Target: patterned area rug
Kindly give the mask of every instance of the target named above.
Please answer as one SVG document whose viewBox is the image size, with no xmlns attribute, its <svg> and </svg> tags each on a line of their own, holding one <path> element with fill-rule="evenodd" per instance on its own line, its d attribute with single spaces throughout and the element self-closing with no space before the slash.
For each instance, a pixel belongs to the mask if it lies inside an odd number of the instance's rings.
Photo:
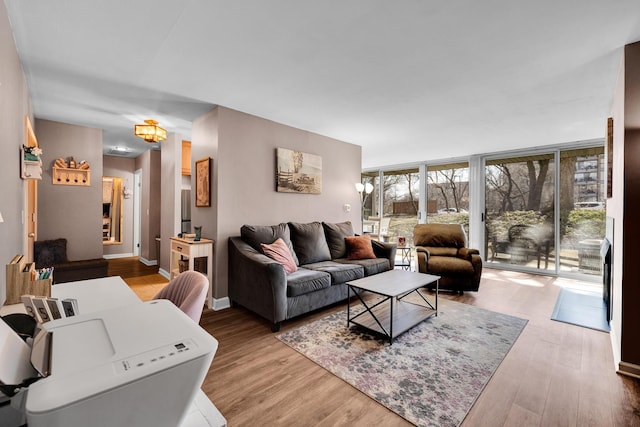
<svg viewBox="0 0 640 427">
<path fill-rule="evenodd" d="M 393 345 L 355 327 L 346 328 L 346 310 L 329 316 L 278 336 L 280 340 L 345 381 L 414 424 L 421 426 L 458 426 L 465 416 L 526 325 L 527 320 L 486 310 L 468 305 L 440 299 L 439 314 L 423 322 L 396 338 Z"/>
</svg>

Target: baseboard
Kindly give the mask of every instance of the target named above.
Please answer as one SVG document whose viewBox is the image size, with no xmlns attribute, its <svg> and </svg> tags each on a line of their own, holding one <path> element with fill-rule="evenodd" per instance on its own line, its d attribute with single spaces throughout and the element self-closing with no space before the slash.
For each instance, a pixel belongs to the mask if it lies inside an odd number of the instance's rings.
<svg viewBox="0 0 640 427">
<path fill-rule="evenodd" d="M 156 260 L 148 260 L 142 257 L 139 258 L 139 259 L 143 264 L 147 266 L 151 266 L 158 265 L 158 261 Z"/>
<path fill-rule="evenodd" d="M 211 307 L 214 311 L 222 310 L 225 309 L 230 308 L 230 301 L 228 297 L 225 297 L 220 299 L 212 298 L 213 303 Z"/>
<path fill-rule="evenodd" d="M 170 279 L 170 274 L 165 270 L 161 268 L 160 267 L 158 273 L 167 279 L 171 280 Z"/>
<path fill-rule="evenodd" d="M 621 353 L 618 344 L 617 336 L 617 332 L 614 326 L 614 322 L 610 320 L 611 329 L 609 333 L 611 344 L 613 356 L 614 368 L 616 372 L 619 370 L 619 366 L 621 362 Z"/>
<path fill-rule="evenodd" d="M 640 379 L 640 365 L 635 364 L 621 361 L 618 366 L 619 368 L 618 373 L 638 379 Z"/>
<path fill-rule="evenodd" d="M 123 254 L 104 254 L 103 257 L 104 259 L 108 259 L 123 258 L 133 257 L 135 255 L 132 253 L 125 253 Z"/>
</svg>

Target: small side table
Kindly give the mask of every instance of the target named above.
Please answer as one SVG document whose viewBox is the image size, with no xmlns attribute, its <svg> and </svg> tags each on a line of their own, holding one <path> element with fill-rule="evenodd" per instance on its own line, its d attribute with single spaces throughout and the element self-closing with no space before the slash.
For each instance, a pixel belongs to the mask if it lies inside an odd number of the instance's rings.
<svg viewBox="0 0 640 427">
<path fill-rule="evenodd" d="M 411 271 L 412 249 L 410 246 L 406 245 L 407 246 L 398 246 L 397 249 L 400 253 L 401 257 L 401 262 L 394 264 L 398 267 L 402 267 L 403 270 Z"/>
</svg>

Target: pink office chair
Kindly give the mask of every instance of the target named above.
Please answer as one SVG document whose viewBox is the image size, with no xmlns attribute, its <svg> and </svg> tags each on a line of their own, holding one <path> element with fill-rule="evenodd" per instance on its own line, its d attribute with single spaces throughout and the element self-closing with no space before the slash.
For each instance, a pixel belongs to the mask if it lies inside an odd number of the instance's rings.
<svg viewBox="0 0 640 427">
<path fill-rule="evenodd" d="M 157 294 L 152 299 L 165 299 L 169 300 L 197 323 L 199 323 L 209 286 L 209 282 L 207 277 L 201 273 L 189 270 L 181 273 L 177 276 Z"/>
</svg>

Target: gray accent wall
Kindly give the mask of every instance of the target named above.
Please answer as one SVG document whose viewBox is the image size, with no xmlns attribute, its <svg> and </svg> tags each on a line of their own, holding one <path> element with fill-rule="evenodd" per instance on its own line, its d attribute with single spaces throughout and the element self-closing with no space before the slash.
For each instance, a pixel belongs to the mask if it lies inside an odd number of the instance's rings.
<svg viewBox="0 0 640 427">
<path fill-rule="evenodd" d="M 134 203 L 133 191 L 129 198 L 123 198 L 123 223 L 122 244 L 117 244 L 103 245 L 103 254 L 114 256 L 132 256 L 134 251 L 133 232 L 133 201 Z M 103 156 L 103 176 L 109 176 L 122 178 L 123 188 L 133 189 L 135 166 L 136 159 L 112 156 Z"/>
<path fill-rule="evenodd" d="M 161 143 L 161 169 L 162 173 L 160 178 L 161 186 L 161 198 L 160 203 L 151 202 L 150 210 L 160 210 L 161 238 L 160 261 L 160 267 L 166 274 L 170 274 L 170 237 L 176 236 L 180 231 L 180 209 L 181 171 L 182 139 L 180 135 L 174 134 L 169 134 L 166 140 Z"/>
<path fill-rule="evenodd" d="M 67 238 L 67 255 L 70 261 L 103 258 L 102 229 L 102 178 L 103 174 L 102 143 L 102 130 L 52 121 L 36 119 L 36 135 L 44 154 L 43 163 L 43 178 L 39 186 L 38 201 L 38 240 L 61 238 Z M 53 185 L 52 180 L 52 166 L 56 159 L 60 157 L 67 159 L 72 156 L 78 162 L 86 159 L 91 168 L 90 186 Z"/>
<path fill-rule="evenodd" d="M 140 255 L 141 259 L 147 262 L 155 261 L 160 265 L 159 256 L 156 249 L 156 236 L 160 236 L 160 224 L 161 212 L 157 207 L 161 205 L 161 153 L 157 150 L 148 150 L 136 158 L 135 165 L 135 170 L 142 170 L 140 194 L 141 196 L 141 216 Z"/>
<path fill-rule="evenodd" d="M 242 224 L 269 225 L 290 221 L 296 222 L 327 221 L 332 222 L 351 221 L 357 231 L 360 226 L 360 200 L 353 184 L 360 182 L 361 168 L 361 147 L 281 124 L 223 107 L 218 107 L 194 121 L 192 132 L 192 165 L 195 160 L 206 157 L 213 157 L 212 192 L 212 208 L 192 208 L 192 225 L 203 225 L 203 236 L 215 239 L 214 258 L 214 299 L 222 299 L 228 295 L 227 270 L 227 241 L 230 236 L 239 235 Z M 320 195 L 283 193 L 276 192 L 275 182 L 276 162 L 276 151 L 278 147 L 291 149 L 321 156 L 323 164 L 323 189 Z M 350 212 L 344 212 L 345 203 L 351 206 Z M 192 185 L 195 190 L 195 177 L 192 176 Z"/>
<path fill-rule="evenodd" d="M 24 219 L 25 196 L 27 187 L 26 182 L 20 178 L 20 147 L 25 141 L 24 116 L 28 115 L 32 119 L 28 90 L 15 45 L 4 2 L 0 2 L 0 158 L 4 159 L 0 173 L 3 182 L 0 186 L 0 212 L 4 220 L 0 225 L 0 266 L 8 263 L 15 254 L 27 254 L 26 227 Z M 0 275 L 0 304 L 4 303 L 6 296 L 6 281 L 4 270 Z"/>
</svg>

